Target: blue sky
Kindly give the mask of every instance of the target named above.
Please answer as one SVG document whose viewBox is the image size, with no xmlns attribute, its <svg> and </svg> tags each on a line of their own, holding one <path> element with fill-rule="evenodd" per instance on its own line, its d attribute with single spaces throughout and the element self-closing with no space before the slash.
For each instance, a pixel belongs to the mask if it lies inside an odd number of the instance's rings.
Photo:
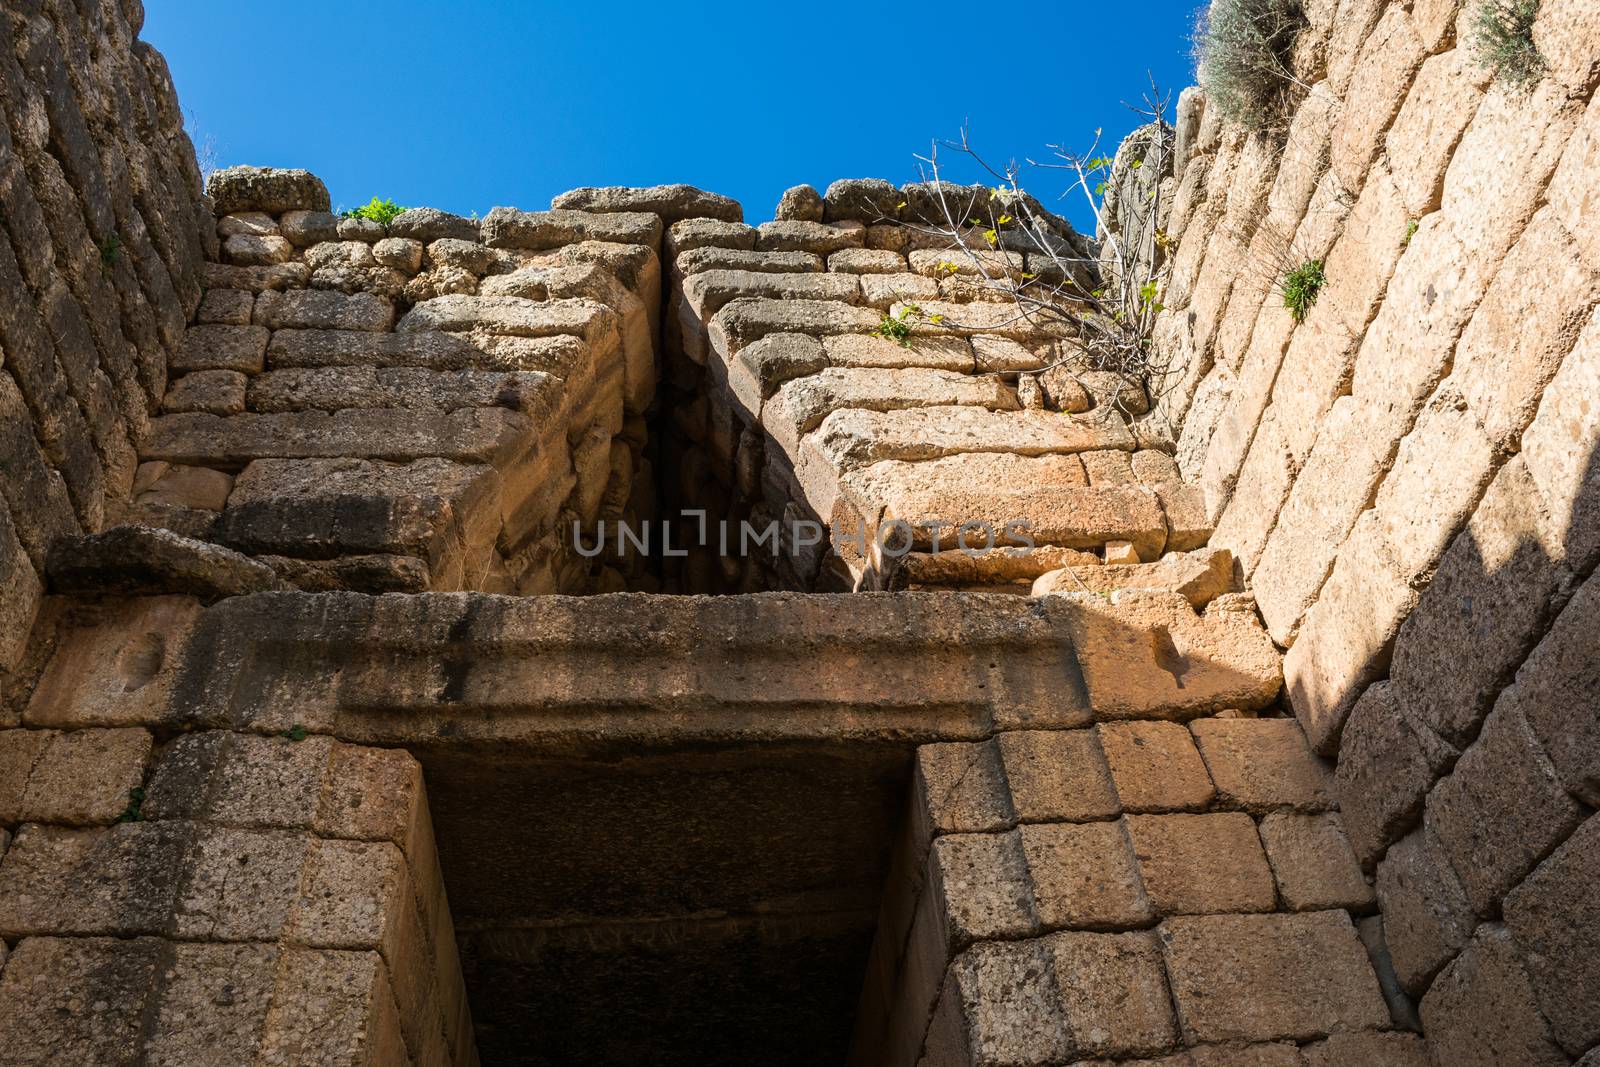
<svg viewBox="0 0 1600 1067">
<path fill-rule="evenodd" d="M 1151 75 L 1175 92 L 1193 80 L 1188 38 L 1196 0 L 1149 0 L 1137 6 L 1069 0 L 1002 6 L 929 0 L 912 5 L 637 2 L 584 3 L 387 0 L 383 3 L 282 0 L 269 5 L 191 0 L 147 0 L 144 38 L 166 53 L 198 148 L 210 144 L 216 163 L 306 167 L 326 181 L 336 206 L 362 204 L 375 195 L 467 214 L 502 204 L 537 210 L 572 186 L 688 182 L 741 199 L 749 222 L 768 219 L 783 189 L 805 181 L 820 189 L 841 176 L 916 180 L 916 154 L 968 124 L 975 142 L 995 159 L 1039 157 L 1051 142 L 1087 147 L 1101 126 L 1111 144 L 1137 122 L 1123 103 L 1140 99 Z M 1047 176 L 1030 190 L 1050 204 L 1061 186 Z M 1082 226 L 1086 212 L 1073 200 L 1065 212 Z"/>
</svg>

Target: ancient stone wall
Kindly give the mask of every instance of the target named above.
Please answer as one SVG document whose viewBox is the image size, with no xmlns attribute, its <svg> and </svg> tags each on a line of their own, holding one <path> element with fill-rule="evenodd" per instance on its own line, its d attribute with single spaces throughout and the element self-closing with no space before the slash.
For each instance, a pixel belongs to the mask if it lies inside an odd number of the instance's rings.
<svg viewBox="0 0 1600 1067">
<path fill-rule="evenodd" d="M 1397 972 L 1419 1005 L 1438 1062 L 1562 1063 L 1600 1042 L 1593 1011 L 1592 928 L 1596 785 L 1596 562 L 1600 553 L 1600 263 L 1594 190 L 1600 173 L 1600 9 L 1590 0 L 1543 0 L 1532 34 L 1548 70 L 1531 90 L 1496 83 L 1474 54 L 1470 31 L 1477 4 L 1326 0 L 1305 5 L 1311 24 L 1295 47 L 1296 73 L 1309 84 L 1284 135 L 1252 135 L 1221 121 L 1194 89 L 1179 104 L 1177 184 L 1168 227 L 1177 247 L 1158 339 L 1181 379 L 1163 403 L 1177 430 L 1179 468 L 1203 488 L 1217 546 L 1234 552 L 1284 659 L 1288 698 L 1317 751 L 1336 757 L 1346 829 L 1376 884 Z M 1285 271 L 1311 259 L 1325 262 L 1326 286 L 1298 325 L 1275 287 Z"/>
<path fill-rule="evenodd" d="M 164 59 L 137 37 L 144 15 L 138 0 L 89 4 L 53 0 L 5 5 L 0 17 L 0 235 L 0 537 L 0 681 L 20 666 L 43 592 L 47 553 L 55 538 L 100 530 L 122 509 L 134 483 L 137 444 L 165 391 L 169 357 L 178 351 L 184 326 L 200 299 L 201 265 L 211 238 L 195 160 Z"/>
</svg>

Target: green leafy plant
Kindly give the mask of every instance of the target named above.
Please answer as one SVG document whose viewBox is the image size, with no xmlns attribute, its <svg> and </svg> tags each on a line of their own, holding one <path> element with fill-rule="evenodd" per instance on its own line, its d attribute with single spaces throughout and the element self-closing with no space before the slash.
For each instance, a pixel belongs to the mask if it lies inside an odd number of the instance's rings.
<svg viewBox="0 0 1600 1067">
<path fill-rule="evenodd" d="M 396 204 L 393 200 L 375 197 L 367 204 L 344 212 L 344 217 L 365 218 L 386 226 L 407 209 Z"/>
<path fill-rule="evenodd" d="M 286 730 L 280 732 L 280 736 L 294 742 L 303 741 L 309 734 L 302 725 L 296 723 Z"/>
<path fill-rule="evenodd" d="M 1222 116 L 1252 131 L 1275 131 L 1286 127 L 1294 90 L 1307 88 L 1292 72 L 1290 58 L 1295 41 L 1308 22 L 1299 0 L 1217 0 L 1198 14 L 1193 46 L 1200 84 L 1205 90 L 1208 107 L 1215 107 Z"/>
<path fill-rule="evenodd" d="M 102 241 L 97 243 L 102 273 L 107 276 L 111 275 L 120 258 L 121 248 L 120 237 L 116 234 L 111 234 Z"/>
<path fill-rule="evenodd" d="M 145 790 L 141 787 L 136 787 L 129 790 L 129 801 L 123 812 L 116 819 L 117 823 L 143 821 L 142 804 L 145 799 Z"/>
<path fill-rule="evenodd" d="M 884 315 L 877 328 L 873 331 L 875 335 L 895 342 L 905 348 L 911 348 L 911 323 L 908 318 L 909 307 L 905 307 L 896 316 Z"/>
<path fill-rule="evenodd" d="M 1407 223 L 1403 244 L 1403 247 L 1408 246 L 1419 228 L 1419 221 L 1415 219 L 1410 219 Z"/>
<path fill-rule="evenodd" d="M 1326 282 L 1323 260 L 1310 260 L 1286 272 L 1280 284 L 1284 304 L 1297 324 L 1304 322 L 1307 314 L 1316 301 L 1319 293 Z"/>
<path fill-rule="evenodd" d="M 1542 78 L 1546 69 L 1545 61 L 1533 41 L 1532 30 L 1539 8 L 1539 0 L 1480 0 L 1473 24 L 1473 42 L 1478 62 L 1487 69 L 1492 70 L 1497 81 L 1519 88 L 1530 88 Z"/>
</svg>

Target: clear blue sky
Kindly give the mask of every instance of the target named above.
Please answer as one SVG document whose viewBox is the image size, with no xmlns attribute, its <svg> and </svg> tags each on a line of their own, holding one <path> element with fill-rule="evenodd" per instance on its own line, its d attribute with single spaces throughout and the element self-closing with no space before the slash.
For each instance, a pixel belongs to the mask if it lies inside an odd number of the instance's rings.
<svg viewBox="0 0 1600 1067">
<path fill-rule="evenodd" d="M 144 38 L 166 53 L 197 147 L 210 141 L 217 163 L 306 167 L 327 182 L 336 207 L 360 204 L 375 195 L 467 214 L 502 204 L 540 210 L 560 191 L 582 185 L 647 185 L 681 180 L 739 198 L 750 221 L 767 220 L 784 188 L 863 176 L 916 180 L 916 155 L 968 123 L 975 142 L 996 160 L 1042 155 L 1050 142 L 1087 147 L 1100 126 L 1112 145 L 1137 122 L 1124 105 L 1144 94 L 1150 73 L 1174 92 L 1193 81 L 1188 39 L 1196 0 L 1153 0 L 1137 5 L 1059 0 L 1007 5 L 929 0 L 915 4 L 722 2 L 564 2 L 279 0 L 269 5 L 191 0 L 148 0 Z M 1030 189 L 1049 205 L 1056 192 L 1045 180 Z M 1073 201 L 1065 212 L 1081 226 L 1085 212 Z"/>
</svg>

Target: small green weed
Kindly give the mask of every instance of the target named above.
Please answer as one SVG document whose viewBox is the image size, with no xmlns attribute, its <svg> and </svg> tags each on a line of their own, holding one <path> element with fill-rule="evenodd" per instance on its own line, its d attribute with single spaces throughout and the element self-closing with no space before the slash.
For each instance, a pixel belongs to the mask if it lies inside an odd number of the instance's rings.
<svg viewBox="0 0 1600 1067">
<path fill-rule="evenodd" d="M 129 801 L 123 812 L 116 819 L 117 823 L 144 821 L 141 809 L 145 798 L 145 790 L 141 787 L 136 787 L 129 790 Z"/>
<path fill-rule="evenodd" d="M 309 734 L 302 725 L 295 723 L 287 730 L 280 732 L 280 736 L 294 742 L 303 741 Z"/>
<path fill-rule="evenodd" d="M 1286 273 L 1280 284 L 1284 304 L 1297 324 L 1302 323 L 1317 299 L 1319 293 L 1326 281 L 1323 260 L 1310 260 Z"/>
<path fill-rule="evenodd" d="M 1497 81 L 1522 89 L 1532 88 L 1545 74 L 1546 65 L 1532 38 L 1533 24 L 1539 10 L 1539 0 L 1481 0 L 1474 19 L 1473 38 L 1477 60 L 1484 68 L 1492 70 Z"/>
<path fill-rule="evenodd" d="M 97 243 L 102 273 L 109 277 L 113 272 L 116 265 L 120 258 L 121 250 L 120 237 L 116 234 L 111 234 L 102 241 Z"/>
<path fill-rule="evenodd" d="M 1415 219 L 1408 220 L 1403 243 L 1403 247 L 1408 247 L 1419 227 L 1419 221 Z"/>
<path fill-rule="evenodd" d="M 396 204 L 393 200 L 374 197 L 368 204 L 343 212 L 344 216 L 369 219 L 386 226 L 407 209 Z"/>
</svg>

